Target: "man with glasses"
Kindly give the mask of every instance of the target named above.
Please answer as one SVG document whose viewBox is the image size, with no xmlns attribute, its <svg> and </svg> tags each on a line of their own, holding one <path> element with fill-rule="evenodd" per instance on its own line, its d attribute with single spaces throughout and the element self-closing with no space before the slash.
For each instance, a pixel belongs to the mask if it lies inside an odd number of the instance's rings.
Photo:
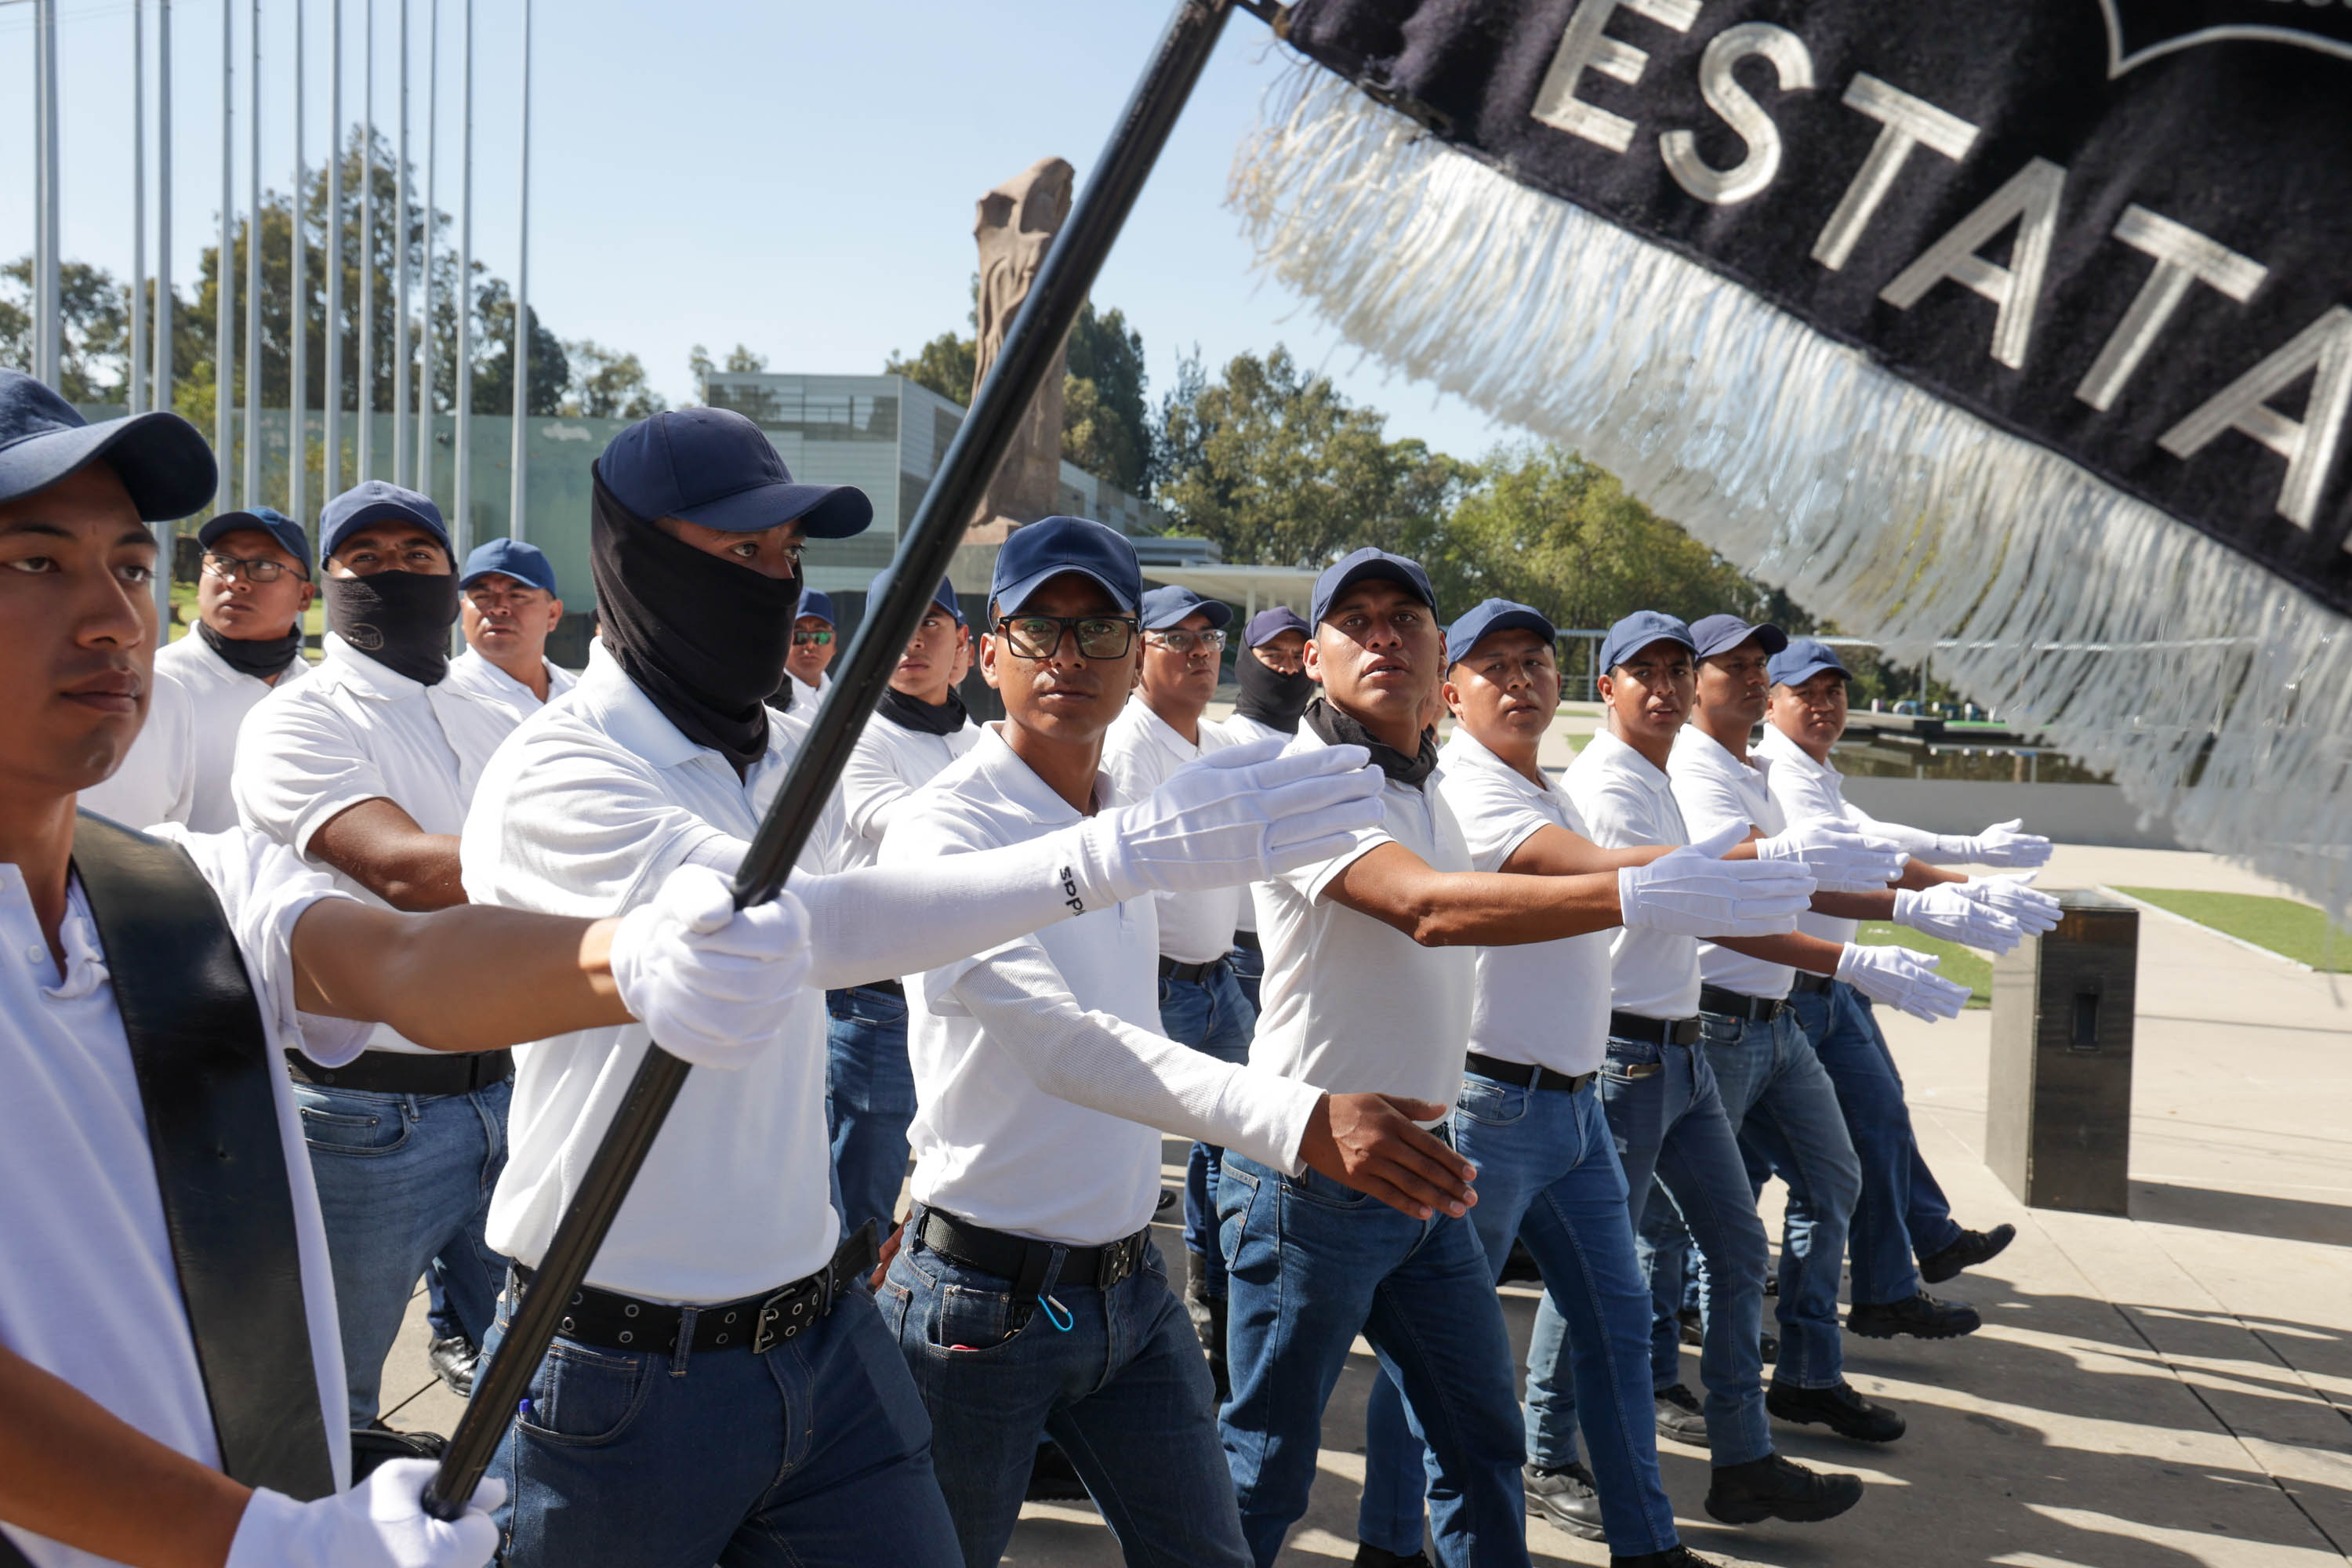
<svg viewBox="0 0 2352 1568">
<path fill-rule="evenodd" d="M 1088 912 L 919 975 L 909 1043 L 920 1095 L 913 1210 L 877 1301 L 932 1415 L 935 1464 L 968 1568 L 995 1564 L 1015 1523 L 1039 1436 L 1051 1434 L 1076 1465 L 1129 1561 L 1239 1567 L 1248 1559 L 1212 1413 L 1210 1381 L 1150 1236 L 1160 1184 L 1161 1129 L 1247 1150 L 1276 1170 L 1312 1164 L 1337 1192 L 1382 1192 L 1418 1212 L 1464 1209 L 1467 1172 L 1407 1120 L 1438 1108 L 1318 1089 L 1188 1049 L 1156 1030 L 1154 900 L 1140 898 Z M 1137 679 L 1140 576 L 1131 544 L 1088 520 L 1053 517 L 1015 531 L 998 554 L 981 668 L 1008 715 L 909 803 L 883 846 L 884 868 L 938 868 L 1077 826 L 1123 798 L 1102 765 L 1104 741 Z M 1375 810 L 1358 752 L 1342 747 L 1321 759 L 1344 797 L 1292 858 L 1328 852 Z M 1232 748 L 1184 770 L 1159 793 L 1272 758 L 1273 747 Z"/>
<path fill-rule="evenodd" d="M 1144 595 L 1139 604 L 1143 640 L 1137 695 L 1122 710 L 1105 739 L 1102 766 L 1122 795 L 1147 795 L 1183 765 L 1232 742 L 1228 735 L 1202 717 L 1217 685 L 1231 607 L 1181 586 L 1162 586 Z M 1231 960 L 1247 889 L 1229 888 L 1155 899 L 1159 928 L 1159 1019 L 1166 1036 L 1226 1062 L 1245 1062 L 1255 1025 L 1255 1007 L 1244 994 Z M 1229 1393 L 1225 1348 L 1226 1289 L 1222 1257 L 1215 1247 L 1215 1193 L 1223 1150 L 1197 1141 L 1189 1151 L 1183 1196 L 1187 1310 L 1207 1352 L 1219 1402 Z"/>
<path fill-rule="evenodd" d="M 844 867 L 874 865 L 890 826 L 914 792 L 973 747 L 981 734 L 954 689 L 961 658 L 971 639 L 951 584 L 943 577 L 890 676 L 887 688 L 845 766 L 840 790 L 846 825 Z M 892 1228 L 908 1167 L 908 1129 L 916 1110 L 914 1081 L 908 1063 L 906 995 L 902 979 L 892 975 L 828 992 L 826 1110 L 845 1223 L 851 1230 L 873 1218 L 885 1233 Z M 803 636 L 832 636 L 831 630 L 805 631 L 810 616 L 798 619 L 787 668 L 803 654 Z M 866 602 L 877 603 L 890 580 L 887 570 L 874 579 Z"/>
<path fill-rule="evenodd" d="M 196 535 L 203 552 L 195 626 L 157 651 L 155 685 L 148 721 L 121 768 L 98 789 L 82 794 L 82 805 L 136 827 L 167 820 L 183 822 L 197 832 L 219 832 L 237 825 L 231 780 L 236 739 L 245 717 L 273 688 L 292 686 L 310 672 L 301 656 L 302 617 L 314 597 L 309 540 L 300 525 L 267 507 L 217 514 Z"/>
<path fill-rule="evenodd" d="M 787 710 L 805 720 L 812 717 L 832 686 L 827 670 L 835 655 L 838 640 L 833 608 L 828 594 L 809 588 L 803 594 L 795 620 L 785 668 L 796 685 L 782 689 L 791 699 Z M 786 706 L 780 696 L 778 706 Z"/>
<path fill-rule="evenodd" d="M 545 658 L 546 642 L 564 613 L 551 564 L 538 547 L 508 537 L 487 541 L 469 553 L 460 575 L 461 628 L 468 648 L 450 662 L 448 679 L 454 687 L 478 693 L 511 709 L 518 722 L 572 688 L 577 677 Z"/>
</svg>

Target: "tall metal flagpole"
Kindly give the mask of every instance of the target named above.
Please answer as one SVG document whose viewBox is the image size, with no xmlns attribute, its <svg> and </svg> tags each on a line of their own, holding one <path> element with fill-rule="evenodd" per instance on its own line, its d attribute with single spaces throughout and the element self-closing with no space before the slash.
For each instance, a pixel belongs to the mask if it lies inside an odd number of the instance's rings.
<svg viewBox="0 0 2352 1568">
<path fill-rule="evenodd" d="M 465 0 L 462 47 L 459 258 L 454 308 L 457 322 L 454 429 L 454 551 L 461 561 L 472 547 L 470 447 L 473 389 L 472 305 L 473 301 L 473 142 L 474 111 L 473 76 L 474 0 Z"/>
<path fill-rule="evenodd" d="M 870 604 L 845 660 L 742 861 L 734 886 L 738 908 L 772 899 L 815 826 L 863 726 L 964 533 L 964 523 L 1002 459 L 1222 31 L 1234 0 L 1182 0 L 1098 161 L 1097 171 L 1056 237 L 993 363 L 898 551 L 888 588 Z M 684 1062 L 657 1048 L 646 1052 L 510 1322 L 501 1351 L 479 1380 L 423 1505 L 438 1518 L 456 1518 L 472 1494 L 689 1070 Z"/>
<path fill-rule="evenodd" d="M 410 466 L 410 357 L 408 306 L 411 293 L 409 268 L 410 204 L 409 199 L 409 0 L 400 0 L 398 97 L 395 177 L 395 274 L 394 319 L 393 475 L 394 484 L 408 484 Z"/>
<path fill-rule="evenodd" d="M 327 244 L 324 322 L 325 352 L 322 426 L 322 505 L 343 489 L 342 441 L 344 327 L 343 314 L 345 248 L 341 70 L 342 48 L 342 0 L 331 0 L 330 84 L 331 125 L 327 212 L 324 227 Z"/>
<path fill-rule="evenodd" d="M 436 250 L 436 170 L 437 153 L 438 9 L 440 0 L 429 0 L 426 128 L 421 248 L 423 263 L 420 283 L 420 370 L 416 395 L 416 447 L 409 487 L 427 496 L 433 494 L 434 395 L 436 363 L 434 353 L 434 272 Z"/>
<path fill-rule="evenodd" d="M 233 0 L 222 0 L 222 112 L 220 234 L 216 258 L 215 456 L 222 478 L 216 510 L 236 510 L 232 479 L 235 474 L 234 417 L 236 349 L 235 328 L 236 298 L 233 110 Z"/>
<path fill-rule="evenodd" d="M 360 263 L 361 301 L 358 331 L 357 451 L 355 483 L 373 478 L 375 323 L 374 293 L 375 259 L 373 161 L 373 0 L 365 0 L 363 14 L 362 154 L 360 197 L 361 228 Z"/>
<path fill-rule="evenodd" d="M 309 405 L 307 384 L 307 322 L 309 300 L 307 244 L 308 184 L 304 154 L 305 65 L 304 0 L 293 0 L 292 86 L 293 183 L 290 204 L 290 331 L 287 513 L 299 524 L 307 508 L 307 438 Z"/>
<path fill-rule="evenodd" d="M 246 235 L 244 452 L 242 494 L 245 507 L 262 504 L 261 459 L 263 443 L 260 415 L 262 396 L 262 255 L 261 83 L 260 0 L 250 0 L 248 24 L 250 65 L 248 85 L 248 218 Z"/>
<path fill-rule="evenodd" d="M 171 0 L 158 0 L 157 68 L 157 256 L 154 284 L 152 382 L 152 405 L 166 410 L 173 409 L 174 303 L 172 281 L 172 219 L 173 199 L 171 81 L 172 78 Z M 168 630 L 171 624 L 172 547 L 167 538 L 164 556 L 152 580 L 161 626 Z"/>
<path fill-rule="evenodd" d="M 509 534 L 517 541 L 525 541 L 527 525 L 529 385 L 530 382 L 529 244 L 531 0 L 523 0 L 521 53 L 521 128 L 519 186 L 519 255 L 515 298 L 513 422 L 510 461 L 511 478 Z"/>
<path fill-rule="evenodd" d="M 58 103 L 55 0 L 35 0 L 35 85 L 37 191 L 35 276 L 33 279 L 36 305 L 34 366 L 36 377 L 55 389 L 62 391 L 62 306 L 60 288 L 59 120 Z"/>
<path fill-rule="evenodd" d="M 145 62 L 144 0 L 133 0 L 132 123 L 133 160 L 132 191 L 133 220 L 131 289 L 131 356 L 127 402 L 130 414 L 142 413 L 149 405 L 145 385 L 147 373 L 146 227 Z"/>
</svg>

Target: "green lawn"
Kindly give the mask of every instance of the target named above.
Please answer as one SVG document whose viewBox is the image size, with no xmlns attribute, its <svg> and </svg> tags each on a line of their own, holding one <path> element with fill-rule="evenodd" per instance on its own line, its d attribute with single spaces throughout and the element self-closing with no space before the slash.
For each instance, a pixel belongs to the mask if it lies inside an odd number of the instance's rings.
<svg viewBox="0 0 2352 1568">
<path fill-rule="evenodd" d="M 1972 994 L 1966 1005 L 1971 1008 L 1990 1007 L 1991 965 L 1990 958 L 1978 951 L 1884 921 L 1863 921 L 1856 938 L 1863 944 L 1900 946 L 1938 956 L 1941 962 L 1936 973 L 1947 979 L 1971 986 Z"/>
<path fill-rule="evenodd" d="M 2294 900 L 2263 896 L 2133 887 L 2116 889 L 2129 897 L 2152 904 L 2216 931 L 2331 973 L 2352 972 L 2352 935 L 2332 929 L 2320 910 Z"/>
</svg>

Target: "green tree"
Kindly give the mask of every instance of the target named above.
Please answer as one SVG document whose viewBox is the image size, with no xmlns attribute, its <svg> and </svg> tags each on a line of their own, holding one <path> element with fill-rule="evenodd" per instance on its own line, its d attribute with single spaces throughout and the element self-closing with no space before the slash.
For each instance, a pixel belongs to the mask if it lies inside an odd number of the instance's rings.
<svg viewBox="0 0 2352 1568">
<path fill-rule="evenodd" d="M 105 269 L 68 259 L 59 264 L 62 352 L 59 376 L 68 399 L 83 402 L 121 402 L 127 397 L 129 290 Z M 0 364 L 31 373 L 35 363 L 32 260 L 29 255 L 0 268 Z"/>
<path fill-rule="evenodd" d="M 976 365 L 976 343 L 973 338 L 947 331 L 925 343 L 910 360 L 894 352 L 886 362 L 883 374 L 902 376 L 961 405 L 969 404 Z"/>
<path fill-rule="evenodd" d="M 1179 517 L 1186 529 L 1217 542 L 1228 561 L 1317 566 L 1362 544 L 1405 551 L 1423 550 L 1441 537 L 1455 498 L 1476 471 L 1416 440 L 1388 441 L 1383 414 L 1350 404 L 1326 378 L 1306 374 L 1283 346 L 1265 355 L 1241 354 L 1213 382 L 1196 370 L 1180 375 L 1179 390 L 1164 409 L 1165 468 L 1153 498 Z"/>
<path fill-rule="evenodd" d="M 609 349 L 591 340 L 583 339 L 562 345 L 572 374 L 560 411 L 571 417 L 641 419 L 664 409 L 667 403 L 650 385 L 639 356 Z"/>
</svg>

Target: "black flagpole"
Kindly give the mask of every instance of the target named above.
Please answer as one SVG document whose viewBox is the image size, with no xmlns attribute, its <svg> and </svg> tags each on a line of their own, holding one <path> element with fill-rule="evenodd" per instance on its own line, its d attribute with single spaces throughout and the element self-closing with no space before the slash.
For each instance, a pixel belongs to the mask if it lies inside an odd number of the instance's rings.
<svg viewBox="0 0 2352 1568">
<path fill-rule="evenodd" d="M 733 889 L 739 909 L 773 899 L 811 833 L 887 679 L 963 537 L 966 522 L 997 468 L 1208 59 L 1236 0 L 1181 0 L 1069 217 L 1052 246 L 978 395 L 898 551 L 888 589 L 869 605 L 835 681 L 749 849 Z M 435 1517 L 455 1519 L 469 1500 L 553 1335 L 564 1307 L 587 1271 L 690 1068 L 658 1047 L 647 1051 L 485 1374 L 480 1379 L 424 1502 Z"/>
</svg>

